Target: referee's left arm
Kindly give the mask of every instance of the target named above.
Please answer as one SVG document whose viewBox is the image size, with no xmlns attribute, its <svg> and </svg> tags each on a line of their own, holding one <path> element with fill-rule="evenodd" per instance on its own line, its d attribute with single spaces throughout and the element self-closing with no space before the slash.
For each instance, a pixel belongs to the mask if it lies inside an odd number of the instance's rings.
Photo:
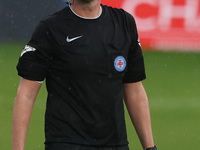
<svg viewBox="0 0 200 150">
<path fill-rule="evenodd" d="M 134 83 L 125 83 L 124 86 L 124 100 L 129 113 L 130 117 L 135 128 L 141 143 L 144 149 L 151 148 L 149 147 L 154 147 L 153 135 L 152 134 L 151 123 L 150 116 L 148 99 L 144 88 L 141 82 L 136 82 Z"/>
</svg>

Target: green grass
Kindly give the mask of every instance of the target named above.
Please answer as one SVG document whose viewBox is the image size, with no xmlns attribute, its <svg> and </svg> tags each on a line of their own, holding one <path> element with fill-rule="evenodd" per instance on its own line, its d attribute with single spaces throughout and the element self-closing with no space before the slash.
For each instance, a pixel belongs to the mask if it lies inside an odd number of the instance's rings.
<svg viewBox="0 0 200 150">
<path fill-rule="evenodd" d="M 147 78 L 143 83 L 148 95 L 150 105 L 154 138 L 156 144 L 159 148 L 159 150 L 178 149 L 183 150 L 192 149 L 198 149 L 200 141 L 200 95 L 200 53 L 187 53 L 165 52 L 149 52 L 145 51 L 144 54 L 146 68 Z M 17 72 L 15 68 L 20 54 L 24 46 L 24 43 L 9 43 L 5 44 L 0 44 L 0 119 L 1 117 L 0 126 L 0 149 L 5 150 L 11 149 L 11 125 L 13 104 L 17 89 L 20 77 L 17 76 Z M 45 86 L 43 85 L 36 102 L 34 108 L 27 137 L 26 150 L 44 150 L 44 124 L 43 126 L 46 98 Z M 136 134 L 126 111 L 126 119 L 128 134 L 130 145 L 130 150 L 140 150 L 142 149 Z"/>
</svg>

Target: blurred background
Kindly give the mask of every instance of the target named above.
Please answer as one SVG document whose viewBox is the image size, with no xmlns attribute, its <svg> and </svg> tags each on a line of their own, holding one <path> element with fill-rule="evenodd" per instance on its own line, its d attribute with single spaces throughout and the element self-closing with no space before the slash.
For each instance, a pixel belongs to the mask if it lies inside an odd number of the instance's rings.
<svg viewBox="0 0 200 150">
<path fill-rule="evenodd" d="M 200 0 L 102 0 L 102 4 L 104 4 L 119 8 L 123 8 L 134 16 L 137 24 L 140 39 L 143 50 L 145 62 L 147 78 L 143 83 L 149 98 L 150 107 L 155 144 L 157 145 L 159 150 L 177 149 L 184 150 L 190 149 L 194 150 L 200 147 L 200 66 Z M 11 127 L 13 103 L 15 98 L 20 77 L 17 76 L 16 65 L 21 52 L 25 45 L 29 40 L 32 33 L 35 27 L 42 18 L 59 10 L 66 6 L 65 2 L 61 0 L 41 1 L 37 0 L 33 1 L 23 0 L 18 0 L 14 1 L 8 0 L 0 0 L 0 120 L 0 150 L 11 150 Z M 44 150 L 44 117 L 46 101 L 46 92 L 45 85 L 43 85 L 35 104 L 27 137 L 26 150 Z M 126 121 L 128 133 L 128 137 L 130 144 L 130 150 L 142 150 L 140 143 L 126 111 Z"/>
</svg>

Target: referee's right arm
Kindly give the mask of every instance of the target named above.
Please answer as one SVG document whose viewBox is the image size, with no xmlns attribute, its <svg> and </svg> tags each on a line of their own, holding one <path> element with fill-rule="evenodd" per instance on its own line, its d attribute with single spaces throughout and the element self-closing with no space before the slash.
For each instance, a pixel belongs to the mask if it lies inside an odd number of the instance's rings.
<svg viewBox="0 0 200 150">
<path fill-rule="evenodd" d="M 24 150 L 25 148 L 25 144 L 27 132 L 31 116 L 33 106 L 38 93 L 41 86 L 41 84 L 37 82 L 29 80 L 22 78 L 20 81 L 18 89 L 16 98 L 15 99 L 13 112 L 12 129 L 12 150 Z"/>
</svg>

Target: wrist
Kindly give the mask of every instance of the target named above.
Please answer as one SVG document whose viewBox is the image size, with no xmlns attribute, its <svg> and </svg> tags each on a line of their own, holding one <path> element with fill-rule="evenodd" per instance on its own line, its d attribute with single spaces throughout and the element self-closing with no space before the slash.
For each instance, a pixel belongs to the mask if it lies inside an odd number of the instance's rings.
<svg viewBox="0 0 200 150">
<path fill-rule="evenodd" d="M 157 150 L 157 147 L 155 146 L 153 147 L 151 147 L 143 150 Z"/>
</svg>

